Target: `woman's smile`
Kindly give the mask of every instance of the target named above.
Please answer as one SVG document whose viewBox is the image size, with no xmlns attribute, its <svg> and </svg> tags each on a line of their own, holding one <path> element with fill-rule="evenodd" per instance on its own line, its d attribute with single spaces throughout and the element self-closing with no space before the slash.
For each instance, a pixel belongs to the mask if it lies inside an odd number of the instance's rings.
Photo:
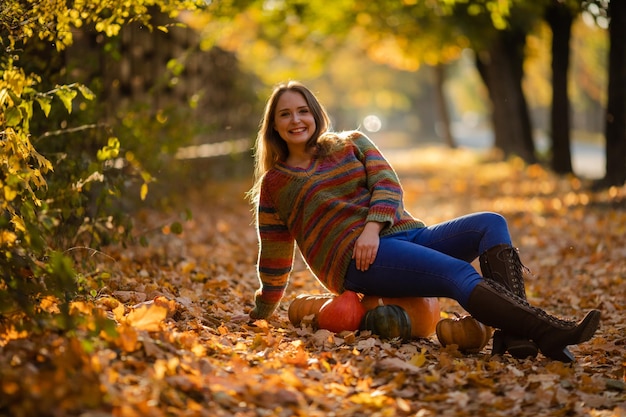
<svg viewBox="0 0 626 417">
<path fill-rule="evenodd" d="M 304 97 L 298 92 L 287 91 L 278 99 L 274 122 L 274 128 L 286 143 L 291 153 L 299 153 L 305 150 L 306 144 L 315 132 L 316 124 L 314 117 Z"/>
</svg>

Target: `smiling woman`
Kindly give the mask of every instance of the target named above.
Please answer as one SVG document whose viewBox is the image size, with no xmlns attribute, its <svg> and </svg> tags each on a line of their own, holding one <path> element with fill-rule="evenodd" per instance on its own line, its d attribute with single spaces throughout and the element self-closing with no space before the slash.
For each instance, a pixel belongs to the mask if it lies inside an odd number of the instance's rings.
<svg viewBox="0 0 626 417">
<path fill-rule="evenodd" d="M 304 96 L 298 92 L 287 91 L 278 99 L 276 114 L 274 120 L 274 128 L 287 145 L 289 154 L 285 162 L 289 165 L 296 167 L 305 168 L 309 166 L 312 154 L 310 148 L 306 145 L 315 132 L 316 123 L 306 100 Z"/>
<path fill-rule="evenodd" d="M 335 294 L 358 293 L 383 297 L 444 297 L 454 299 L 480 322 L 500 329 L 494 340 L 494 353 L 508 353 L 521 358 L 538 355 L 539 350 L 552 359 L 569 362 L 574 359 L 566 346 L 585 342 L 592 337 L 599 325 L 600 311 L 592 310 L 581 323 L 560 320 L 529 304 L 525 295 L 522 264 L 512 244 L 507 222 L 502 215 L 490 212 L 473 213 L 430 226 L 412 216 L 404 207 L 403 191 L 396 173 L 373 142 L 360 131 L 334 133 L 328 129 L 328 116 L 315 96 L 302 84 L 291 82 L 277 87 L 268 101 L 256 144 L 256 182 L 250 193 L 257 212 L 256 224 L 259 239 L 258 274 L 261 286 L 255 294 L 255 307 L 248 313 L 251 319 L 268 318 L 279 304 L 286 289 L 293 266 L 296 244 L 310 269 L 322 285 Z M 482 277 L 471 264 L 477 257 L 480 261 Z"/>
</svg>

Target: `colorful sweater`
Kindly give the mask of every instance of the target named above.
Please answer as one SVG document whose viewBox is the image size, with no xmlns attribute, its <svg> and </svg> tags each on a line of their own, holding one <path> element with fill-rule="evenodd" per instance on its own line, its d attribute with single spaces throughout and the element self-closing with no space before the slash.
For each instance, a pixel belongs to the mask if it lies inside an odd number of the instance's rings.
<svg viewBox="0 0 626 417">
<path fill-rule="evenodd" d="M 403 207 L 402 189 L 396 174 L 377 148 L 368 138 L 359 132 L 353 132 L 344 140 L 341 148 L 325 158 L 313 158 L 309 167 L 305 169 L 292 167 L 279 163 L 264 175 L 261 185 L 257 214 L 259 241 L 258 271 L 261 287 L 255 294 L 256 308 L 250 313 L 253 318 L 265 318 L 272 314 L 283 296 L 293 265 L 296 242 L 308 266 L 322 284 L 330 291 L 336 293 L 343 293 L 343 280 L 351 259 L 354 244 L 367 222 L 372 221 L 386 223 L 379 235 L 383 236 L 406 230 L 424 227 L 424 223 L 413 218 Z"/>
</svg>

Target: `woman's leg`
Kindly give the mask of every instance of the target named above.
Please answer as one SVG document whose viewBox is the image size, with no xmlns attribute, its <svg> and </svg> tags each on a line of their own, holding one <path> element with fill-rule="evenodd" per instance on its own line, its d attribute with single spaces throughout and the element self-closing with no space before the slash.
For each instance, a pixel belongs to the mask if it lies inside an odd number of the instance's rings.
<svg viewBox="0 0 626 417">
<path fill-rule="evenodd" d="M 521 268 L 515 269 L 513 264 L 509 263 L 508 271 L 514 273 L 506 276 L 500 272 L 505 271 L 504 264 L 496 263 L 496 258 L 492 254 L 496 248 L 498 253 L 502 253 L 503 248 L 508 248 L 516 255 L 515 249 L 511 245 L 511 239 L 507 223 L 503 216 L 490 212 L 479 212 L 453 219 L 442 223 L 396 235 L 396 237 L 416 243 L 468 262 L 480 257 L 480 267 L 484 278 L 494 280 L 498 282 L 522 298 L 526 298 Z M 538 352 L 536 344 L 526 339 L 506 334 L 498 330 L 494 333 L 493 354 L 502 354 L 507 351 L 516 358 L 535 357 Z"/>
<path fill-rule="evenodd" d="M 485 279 L 495 281 L 501 284 L 518 296 L 526 299 L 525 289 L 521 263 L 516 250 L 512 245 L 507 223 L 503 216 L 490 212 L 480 212 L 461 217 L 420 230 L 412 232 L 411 241 L 431 247 L 470 262 L 479 257 L 481 273 Z M 517 358 L 535 357 L 539 351 L 535 342 L 496 330 L 493 339 L 492 354 L 502 354 L 508 351 L 513 356 Z"/>
<path fill-rule="evenodd" d="M 503 244 L 511 245 L 511 238 L 506 219 L 499 214 L 490 212 L 479 212 L 460 217 L 421 229 L 417 229 L 406 233 L 405 238 L 415 243 L 428 247 L 456 258 L 471 262 L 492 247 Z"/>
<path fill-rule="evenodd" d="M 455 299 L 471 314 L 480 321 L 488 325 L 503 329 L 507 334 L 511 334 L 527 340 L 534 339 L 547 357 L 570 363 L 574 358 L 567 349 L 568 345 L 581 343 L 590 339 L 598 328 L 600 321 L 600 311 L 592 310 L 579 324 L 559 320 L 539 309 L 530 306 L 527 301 L 515 295 L 495 281 L 484 280 L 469 263 L 420 245 L 394 238 L 382 238 L 380 244 L 378 254 L 375 261 L 367 271 L 358 271 L 353 261 L 347 273 L 344 285 L 346 289 L 367 294 L 393 297 L 410 296 L 420 296 L 447 297 Z"/>
<path fill-rule="evenodd" d="M 411 296 L 432 297 L 443 297 L 455 299 L 462 305 L 466 303 L 473 288 L 483 279 L 469 263 L 433 249 L 399 238 L 395 236 L 381 238 L 377 255 L 374 262 L 367 271 L 360 271 L 356 269 L 355 262 L 351 263 L 345 278 L 344 287 L 349 290 L 366 294 L 393 297 Z"/>
<path fill-rule="evenodd" d="M 367 271 L 358 271 L 352 261 L 346 277 L 345 288 L 358 292 L 383 296 L 422 296 L 445 297 L 455 299 L 463 306 L 474 287 L 482 278 L 469 263 L 489 248 L 496 245 L 511 242 L 506 220 L 499 214 L 487 212 L 480 212 L 461 217 L 442 223 L 424 228 L 399 233 L 381 238 L 376 259 Z"/>
<path fill-rule="evenodd" d="M 480 267 L 483 277 L 503 285 L 514 294 L 524 300 L 527 300 L 523 272 L 525 268 L 519 258 L 516 248 L 506 244 L 502 244 L 493 247 L 480 254 Z M 492 354 L 501 354 L 507 351 L 514 357 L 519 358 L 535 357 L 538 352 L 538 347 L 534 342 L 508 334 L 499 330 L 495 330 L 493 338 Z"/>
</svg>

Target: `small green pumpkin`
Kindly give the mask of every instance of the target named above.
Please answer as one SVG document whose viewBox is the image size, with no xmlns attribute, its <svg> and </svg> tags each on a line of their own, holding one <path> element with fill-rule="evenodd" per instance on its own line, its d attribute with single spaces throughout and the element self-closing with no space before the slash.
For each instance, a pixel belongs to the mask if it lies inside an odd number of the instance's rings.
<svg viewBox="0 0 626 417">
<path fill-rule="evenodd" d="M 400 338 L 403 340 L 411 340 L 411 320 L 406 310 L 398 305 L 380 305 L 366 312 L 360 327 L 363 330 L 368 330 L 381 337 L 390 339 L 395 338 Z"/>
</svg>

